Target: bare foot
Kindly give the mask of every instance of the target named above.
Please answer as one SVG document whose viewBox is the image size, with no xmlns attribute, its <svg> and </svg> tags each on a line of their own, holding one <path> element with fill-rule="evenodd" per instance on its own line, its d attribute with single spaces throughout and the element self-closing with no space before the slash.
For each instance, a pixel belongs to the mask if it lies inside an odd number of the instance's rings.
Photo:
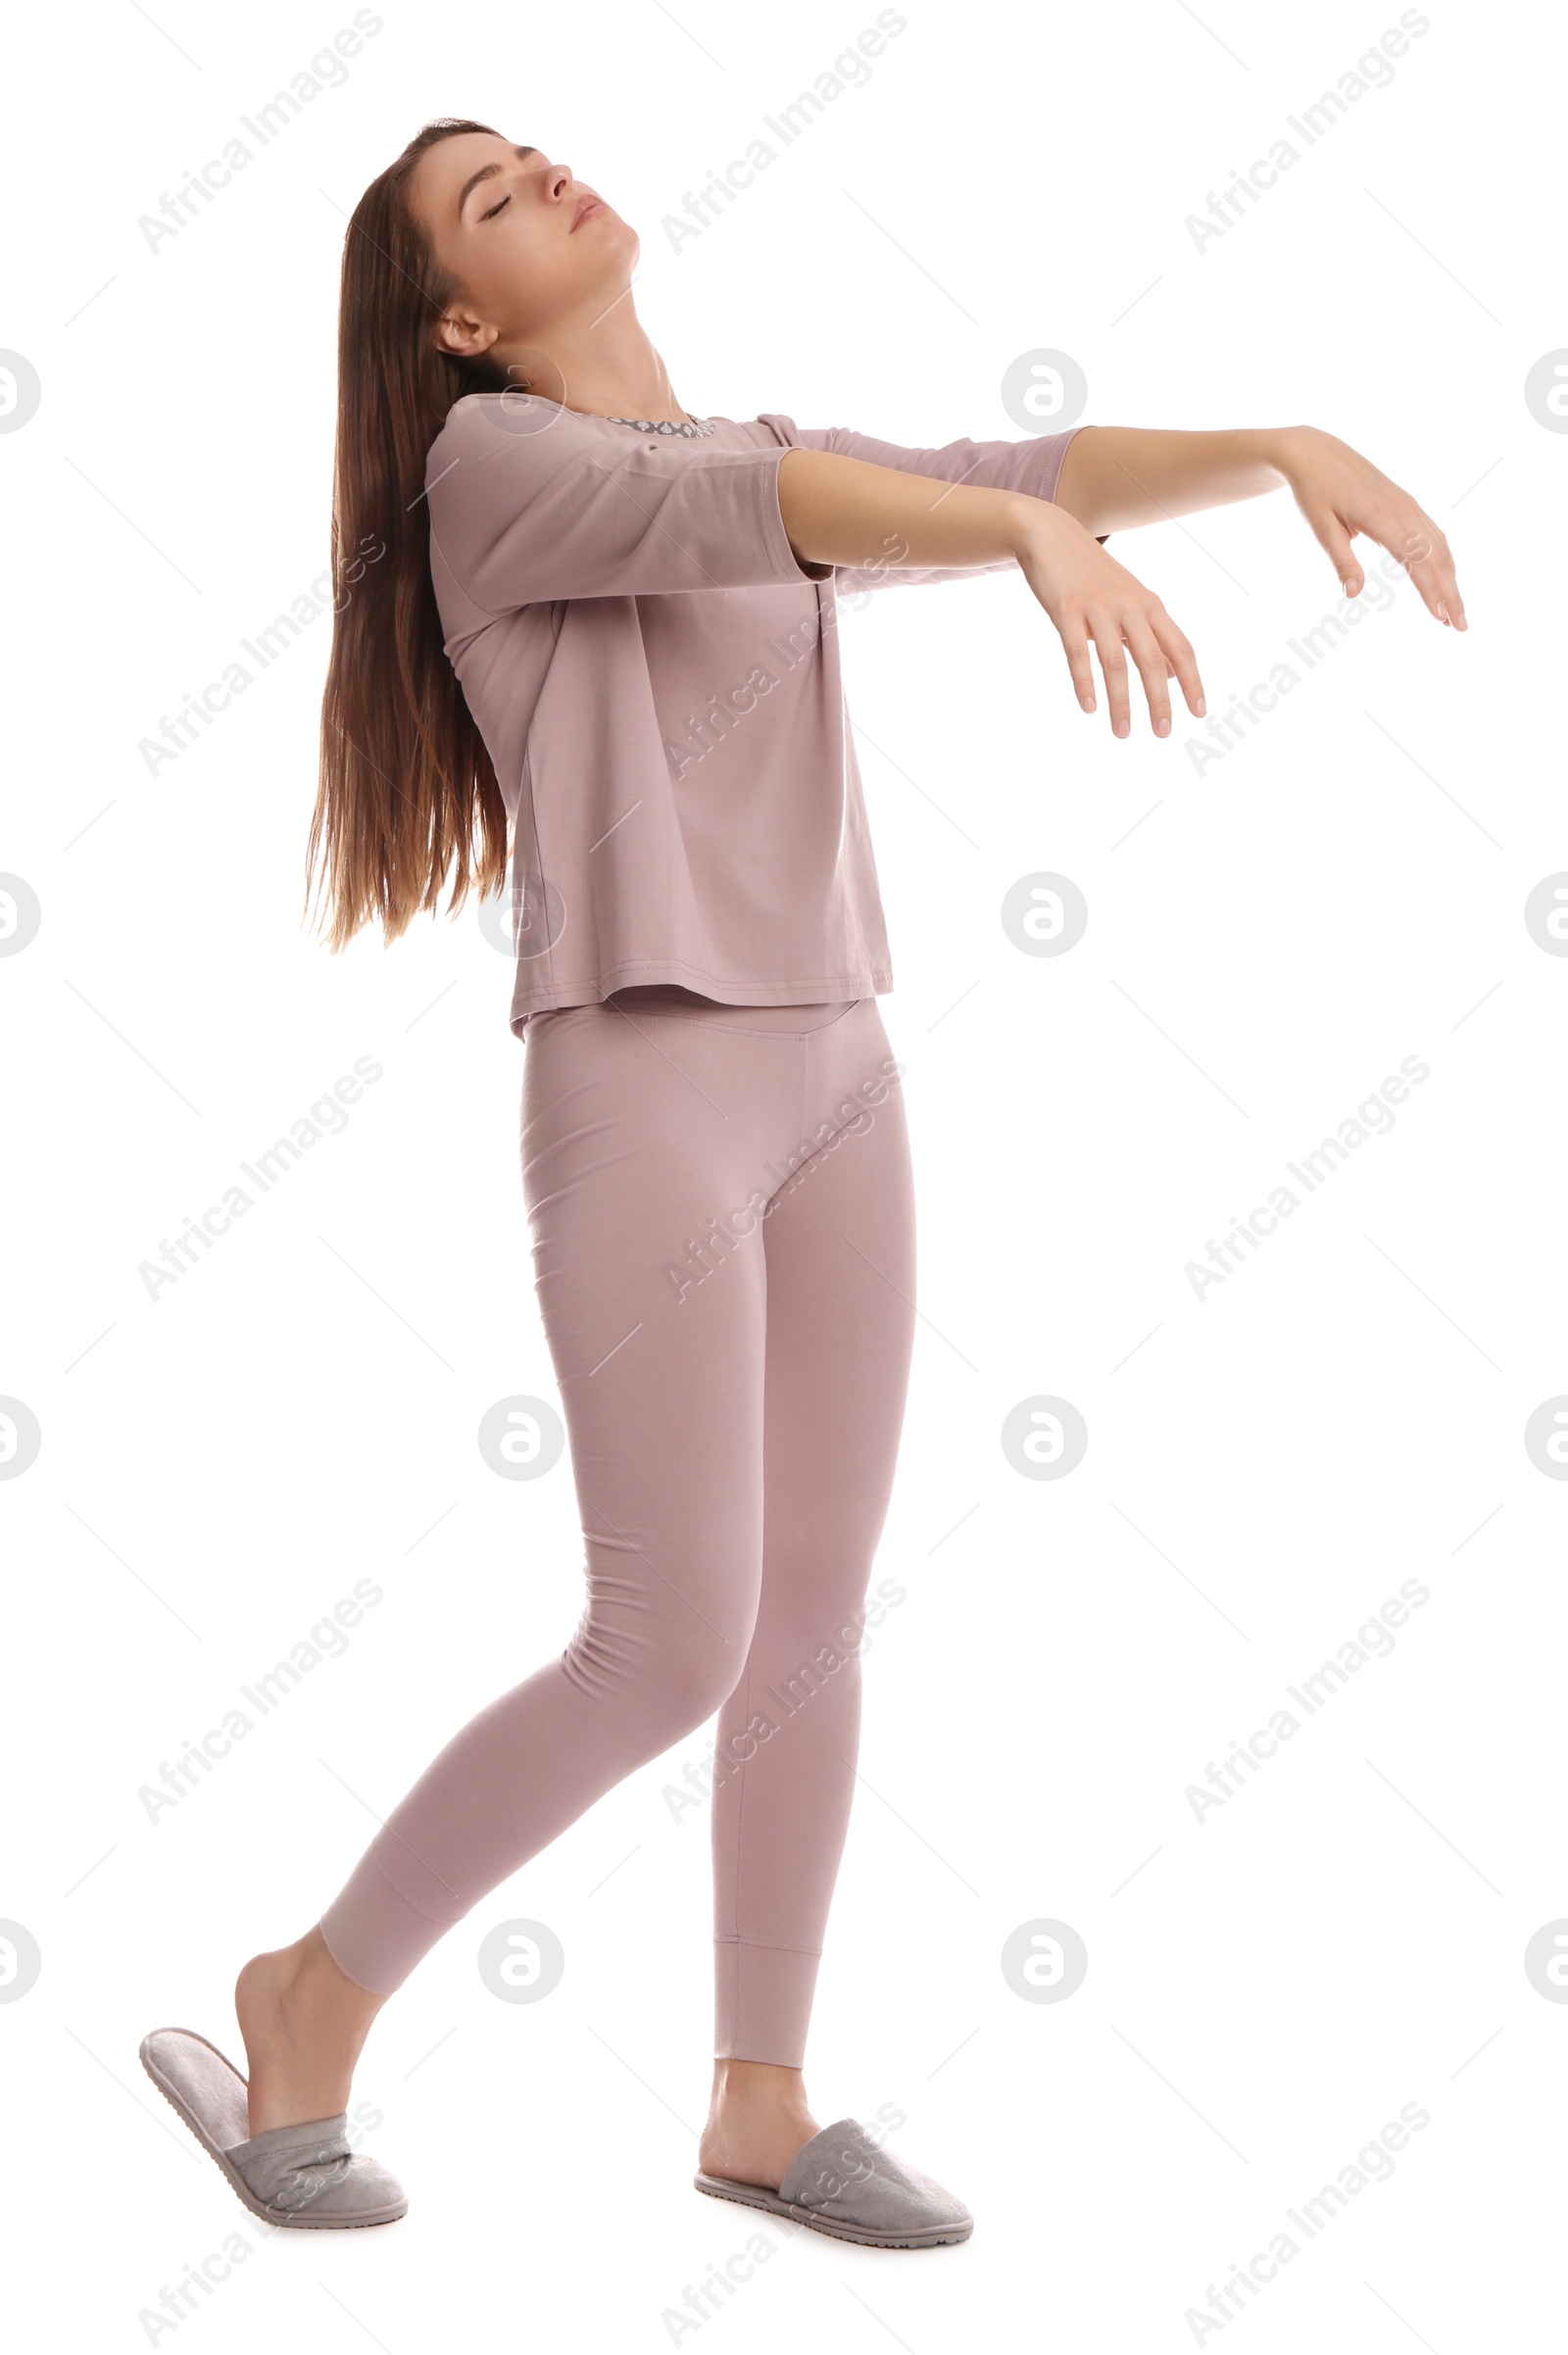
<svg viewBox="0 0 1568 2355">
<path fill-rule="evenodd" d="M 334 2117 L 347 2109 L 353 2071 L 372 2022 L 387 1997 L 360 1987 L 340 1971 L 317 1927 L 291 1946 L 253 1957 L 241 1970 L 234 1992 L 235 2009 L 247 2052 L 249 2130 L 252 2135 L 279 2127 Z"/>
<path fill-rule="evenodd" d="M 777 2189 L 791 2159 L 820 2130 L 807 2105 L 801 2070 L 731 2059 L 715 2061 L 710 2115 L 699 2147 L 699 2166 L 705 2174 Z"/>
</svg>

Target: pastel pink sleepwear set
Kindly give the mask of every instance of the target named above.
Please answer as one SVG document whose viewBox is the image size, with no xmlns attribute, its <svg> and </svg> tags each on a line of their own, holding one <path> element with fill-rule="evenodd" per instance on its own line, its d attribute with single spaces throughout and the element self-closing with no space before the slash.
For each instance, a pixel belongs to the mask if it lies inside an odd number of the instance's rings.
<svg viewBox="0 0 1568 2355">
<path fill-rule="evenodd" d="M 461 399 L 428 453 L 429 560 L 449 655 L 491 754 L 514 825 L 514 1030 L 525 1038 L 520 1156 L 539 1301 L 566 1424 L 586 1559 L 586 1604 L 567 1646 L 463 1726 L 388 1817 L 320 1922 L 339 1966 L 364 1987 L 391 1992 L 438 1938 L 621 1779 L 718 1717 L 712 1803 L 716 2056 L 800 2066 L 855 1782 L 864 1604 L 899 1450 L 915 1314 L 914 1212 L 900 1074 L 875 1002 L 893 977 L 839 663 L 835 592 L 962 577 L 959 573 L 802 565 L 785 536 L 775 477 L 789 447 L 816 448 L 935 478 L 1053 497 L 1069 435 L 912 450 L 770 415 L 696 436 L 655 433 L 522 395 Z"/>
</svg>

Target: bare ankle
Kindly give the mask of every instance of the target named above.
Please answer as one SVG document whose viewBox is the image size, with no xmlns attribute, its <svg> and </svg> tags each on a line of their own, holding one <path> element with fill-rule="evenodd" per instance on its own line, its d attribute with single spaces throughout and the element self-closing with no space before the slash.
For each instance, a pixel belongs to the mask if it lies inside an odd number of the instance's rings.
<svg viewBox="0 0 1568 2355">
<path fill-rule="evenodd" d="M 240 1971 L 234 1990 L 235 2011 L 253 2061 L 283 2052 L 302 2041 L 309 2047 L 324 2042 L 357 2058 L 373 2019 L 388 1997 L 360 1987 L 340 1970 L 317 1929 L 289 1946 L 253 1956 Z"/>
<path fill-rule="evenodd" d="M 239 1974 L 233 1998 L 249 2062 L 249 2109 L 252 2134 L 308 2119 L 330 2116 L 346 2106 L 355 2067 L 374 2017 L 387 1998 L 350 1981 L 335 1962 L 317 1928 L 291 1945 L 252 1957 Z"/>
<path fill-rule="evenodd" d="M 360 1987 L 341 1971 L 317 1927 L 289 1945 L 253 1956 L 241 1970 L 236 1987 L 276 2001 L 299 2000 L 329 2003 L 352 2009 L 369 2007 L 373 2013 L 386 1998 Z"/>
<path fill-rule="evenodd" d="M 373 2014 L 387 1998 L 369 1992 L 347 1978 L 333 1957 L 318 1928 L 312 1929 L 288 1950 L 292 1966 L 287 1989 L 292 1999 L 336 2012 Z"/>
<path fill-rule="evenodd" d="M 772 2064 L 719 2058 L 715 2062 L 709 2116 L 713 2123 L 726 2118 L 788 2121 L 809 2121 L 810 2115 L 801 2069 Z"/>
<path fill-rule="evenodd" d="M 699 2145 L 699 2164 L 711 2174 L 776 2188 L 794 2156 L 818 2130 L 808 2103 L 801 2070 L 773 2064 L 721 2059 L 715 2061 L 709 2119 Z"/>
</svg>

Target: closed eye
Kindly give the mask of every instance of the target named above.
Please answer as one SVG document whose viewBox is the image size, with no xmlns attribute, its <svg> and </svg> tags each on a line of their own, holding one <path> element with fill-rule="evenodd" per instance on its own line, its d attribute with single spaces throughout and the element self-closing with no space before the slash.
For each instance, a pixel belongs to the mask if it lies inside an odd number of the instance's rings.
<svg viewBox="0 0 1568 2355">
<path fill-rule="evenodd" d="M 497 216 L 511 200 L 510 191 L 499 203 L 480 216 L 482 221 L 487 221 Z"/>
</svg>

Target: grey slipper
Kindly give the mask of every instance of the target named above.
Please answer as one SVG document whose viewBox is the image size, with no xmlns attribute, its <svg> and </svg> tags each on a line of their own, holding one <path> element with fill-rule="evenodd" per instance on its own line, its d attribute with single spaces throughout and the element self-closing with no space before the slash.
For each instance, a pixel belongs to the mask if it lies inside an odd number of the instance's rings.
<svg viewBox="0 0 1568 2355">
<path fill-rule="evenodd" d="M 283 2127 L 248 2136 L 247 2082 L 208 2040 L 184 2029 L 165 2028 L 152 2032 L 140 2045 L 140 2060 L 148 2075 L 221 2170 L 249 2211 L 277 2226 L 300 2228 L 350 2228 L 392 2222 L 407 2214 L 408 2202 L 400 2184 L 376 2159 L 352 2154 L 346 2136 L 347 2115 Z"/>
<path fill-rule="evenodd" d="M 829 2234 L 867 2245 L 909 2248 L 960 2242 L 971 2234 L 974 2220 L 962 2203 L 930 2178 L 874 2141 L 854 2118 L 847 2118 L 819 2131 L 791 2160 L 776 2193 L 767 2187 L 697 2172 L 695 2187 L 710 2195 L 764 2209 Z"/>
</svg>

